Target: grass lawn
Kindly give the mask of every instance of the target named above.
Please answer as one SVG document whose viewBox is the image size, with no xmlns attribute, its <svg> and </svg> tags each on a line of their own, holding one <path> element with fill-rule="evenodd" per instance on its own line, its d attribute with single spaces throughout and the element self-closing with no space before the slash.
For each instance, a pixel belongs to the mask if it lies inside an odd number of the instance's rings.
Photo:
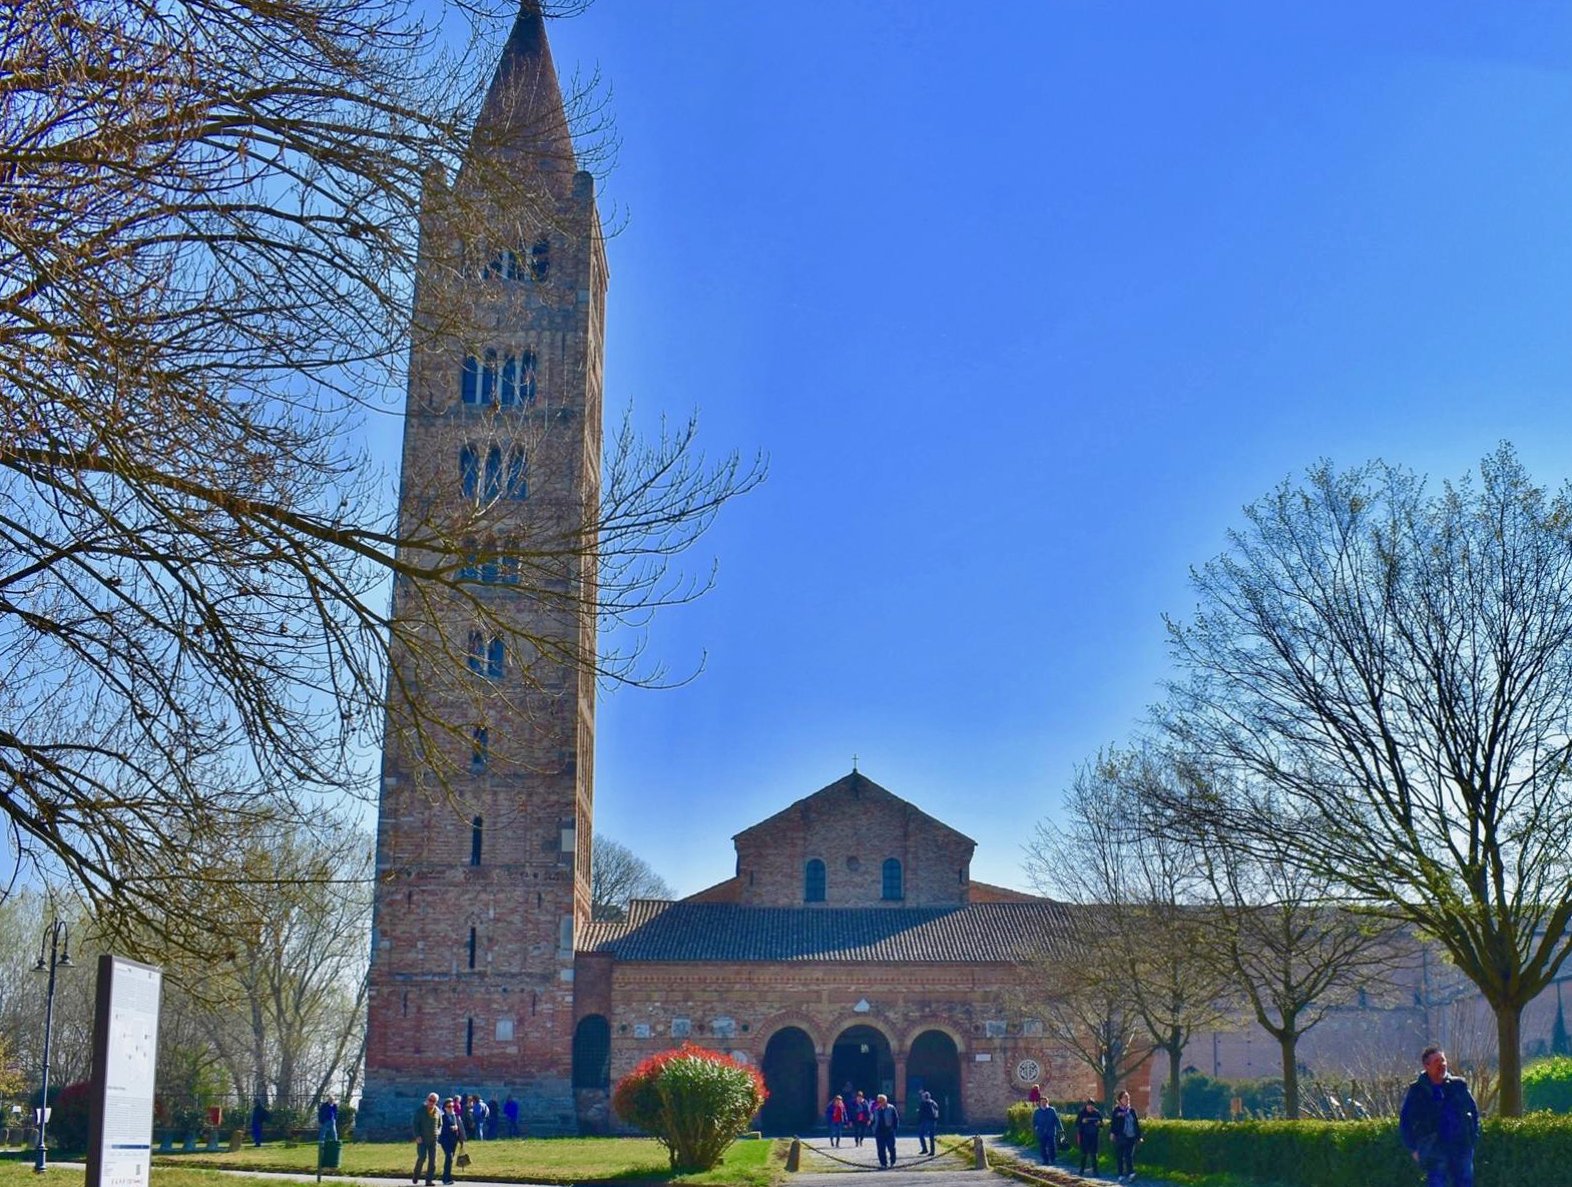
<svg viewBox="0 0 1572 1187">
<path fill-rule="evenodd" d="M 754 1140 L 734 1142 L 718 1167 L 703 1174 L 672 1176 L 665 1150 L 650 1138 L 550 1138 L 469 1142 L 467 1148 L 474 1161 L 465 1171 L 454 1171 L 457 1179 L 512 1181 L 557 1184 L 645 1181 L 673 1182 L 698 1187 L 770 1187 L 783 1177 L 784 1153 L 775 1142 Z M 209 1168 L 266 1171 L 314 1172 L 317 1146 L 310 1144 L 291 1146 L 269 1144 L 256 1148 L 248 1145 L 235 1152 L 155 1155 L 155 1176 L 166 1168 Z M 352 1175 L 384 1175 L 403 1180 L 414 1164 L 414 1142 L 347 1143 L 342 1146 L 341 1173 Z M 159 1177 L 159 1187 L 197 1187 L 193 1184 L 168 1182 Z"/>
</svg>

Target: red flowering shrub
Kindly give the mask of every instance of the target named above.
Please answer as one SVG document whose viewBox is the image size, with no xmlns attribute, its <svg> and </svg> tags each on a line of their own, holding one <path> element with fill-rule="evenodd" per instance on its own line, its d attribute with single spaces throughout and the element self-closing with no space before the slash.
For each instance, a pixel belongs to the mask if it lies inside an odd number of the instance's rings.
<svg viewBox="0 0 1572 1187">
<path fill-rule="evenodd" d="M 611 1101 L 619 1117 L 655 1137 L 668 1151 L 673 1170 L 709 1170 L 759 1110 L 768 1095 L 760 1072 L 723 1054 L 685 1043 L 680 1049 L 664 1051 L 645 1060 L 617 1084 Z"/>
</svg>

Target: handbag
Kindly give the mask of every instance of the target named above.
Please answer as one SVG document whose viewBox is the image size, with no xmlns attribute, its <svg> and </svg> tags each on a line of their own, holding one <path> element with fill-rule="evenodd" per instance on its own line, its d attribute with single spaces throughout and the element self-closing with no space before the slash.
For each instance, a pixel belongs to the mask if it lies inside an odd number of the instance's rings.
<svg viewBox="0 0 1572 1187">
<path fill-rule="evenodd" d="M 469 1155 L 465 1152 L 461 1151 L 455 1159 L 455 1165 L 459 1168 L 467 1168 L 470 1164 L 471 1160 Z"/>
</svg>

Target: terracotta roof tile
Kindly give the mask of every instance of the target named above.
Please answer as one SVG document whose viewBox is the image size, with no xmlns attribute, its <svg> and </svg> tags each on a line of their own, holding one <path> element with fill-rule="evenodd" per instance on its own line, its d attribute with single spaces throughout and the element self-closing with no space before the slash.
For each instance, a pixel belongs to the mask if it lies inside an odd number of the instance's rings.
<svg viewBox="0 0 1572 1187">
<path fill-rule="evenodd" d="M 626 921 L 590 924 L 580 936 L 580 951 L 605 953 L 625 962 L 843 962 L 912 963 L 1010 962 L 1035 954 L 1066 955 L 1072 926 L 1071 908 L 1062 903 L 1042 899 L 1034 902 L 983 902 L 951 907 L 899 908 L 763 908 L 720 903 L 637 903 Z"/>
</svg>

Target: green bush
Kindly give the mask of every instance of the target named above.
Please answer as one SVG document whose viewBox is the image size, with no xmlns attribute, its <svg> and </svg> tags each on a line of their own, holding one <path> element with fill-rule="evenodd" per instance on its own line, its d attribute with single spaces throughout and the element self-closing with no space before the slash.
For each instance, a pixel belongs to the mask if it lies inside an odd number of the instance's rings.
<svg viewBox="0 0 1572 1187">
<path fill-rule="evenodd" d="M 762 1077 L 757 1070 L 720 1053 L 686 1044 L 648 1058 L 618 1084 L 613 1095 L 612 1105 L 619 1117 L 647 1132 L 667 1148 L 672 1169 L 682 1171 L 709 1171 L 759 1110 L 767 1095 Z"/>
<path fill-rule="evenodd" d="M 1572 1056 L 1552 1056 L 1532 1061 L 1524 1067 L 1522 1075 L 1525 1108 L 1532 1111 L 1547 1110 L 1558 1113 L 1572 1113 Z"/>
<path fill-rule="evenodd" d="M 1022 1101 L 1007 1106 L 1004 1140 L 1020 1145 L 1034 1146 L 1036 1142 L 1032 1121 L 1034 1109 L 1030 1102 Z"/>
<path fill-rule="evenodd" d="M 1352 1183 L 1380 1187 L 1411 1182 L 1416 1178 L 1413 1161 L 1399 1141 L 1395 1119 L 1354 1122 L 1288 1121 L 1211 1122 L 1151 1120 L 1143 1123 L 1142 1161 L 1154 1169 L 1197 1174 L 1229 1173 L 1282 1187 L 1347 1187 Z M 1563 1181 L 1572 1157 L 1572 1119 L 1540 1114 L 1521 1119 L 1487 1119 L 1475 1160 L 1478 1181 L 1494 1183 Z"/>
</svg>

